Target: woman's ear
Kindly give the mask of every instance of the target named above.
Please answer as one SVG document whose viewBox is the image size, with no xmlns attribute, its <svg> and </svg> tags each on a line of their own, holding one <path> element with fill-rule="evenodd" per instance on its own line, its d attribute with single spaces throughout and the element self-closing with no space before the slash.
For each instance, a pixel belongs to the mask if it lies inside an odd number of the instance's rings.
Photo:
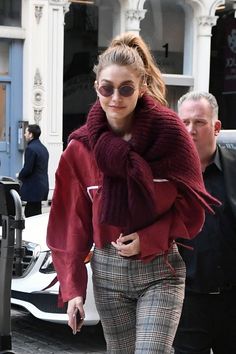
<svg viewBox="0 0 236 354">
<path fill-rule="evenodd" d="M 147 90 L 147 84 L 146 83 L 142 84 L 142 85 L 140 89 L 139 97 L 141 98 L 143 95 Z"/>
<path fill-rule="evenodd" d="M 96 91 L 97 93 L 98 87 L 97 79 L 94 83 L 94 88 Z"/>
<path fill-rule="evenodd" d="M 97 79 L 94 83 L 94 88 L 96 92 L 97 96 L 97 99 L 99 99 L 98 86 Z"/>
</svg>

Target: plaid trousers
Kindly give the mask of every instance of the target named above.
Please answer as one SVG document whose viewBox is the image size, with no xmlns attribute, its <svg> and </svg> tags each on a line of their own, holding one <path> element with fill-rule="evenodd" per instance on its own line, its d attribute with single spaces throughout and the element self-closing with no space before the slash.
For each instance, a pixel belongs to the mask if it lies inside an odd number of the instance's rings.
<svg viewBox="0 0 236 354">
<path fill-rule="evenodd" d="M 107 345 L 107 353 L 120 354 L 142 354 L 147 353 L 170 354 L 172 345 L 180 318 L 184 296 L 185 278 L 185 265 L 178 251 L 176 244 L 173 244 L 168 254 L 168 262 L 164 255 L 157 256 L 154 260 L 148 263 L 119 256 L 113 246 L 109 245 L 102 249 L 95 248 L 91 262 L 91 266 L 93 271 L 93 282 L 95 301 L 101 320 Z M 174 268 L 175 272 L 173 270 L 168 263 Z"/>
</svg>

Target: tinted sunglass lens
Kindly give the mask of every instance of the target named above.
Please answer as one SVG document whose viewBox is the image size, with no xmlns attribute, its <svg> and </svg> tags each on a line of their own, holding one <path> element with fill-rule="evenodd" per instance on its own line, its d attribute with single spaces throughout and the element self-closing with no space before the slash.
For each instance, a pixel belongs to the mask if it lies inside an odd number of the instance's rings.
<svg viewBox="0 0 236 354">
<path fill-rule="evenodd" d="M 135 91 L 134 87 L 126 85 L 127 86 L 121 86 L 119 89 L 119 93 L 121 96 L 128 97 L 132 95 L 133 95 L 134 91 Z"/>
<path fill-rule="evenodd" d="M 101 95 L 105 97 L 108 97 L 112 95 L 114 91 L 113 87 L 108 85 L 104 86 L 106 85 L 102 86 L 100 86 L 98 90 Z"/>
<path fill-rule="evenodd" d="M 98 92 L 103 96 L 105 97 L 109 97 L 114 94 L 114 90 L 113 86 L 107 85 L 103 85 L 98 88 Z M 127 85 L 125 85 L 118 88 L 119 95 L 123 96 L 124 97 L 129 97 L 129 96 L 133 95 L 134 91 L 135 91 L 134 87 Z"/>
</svg>

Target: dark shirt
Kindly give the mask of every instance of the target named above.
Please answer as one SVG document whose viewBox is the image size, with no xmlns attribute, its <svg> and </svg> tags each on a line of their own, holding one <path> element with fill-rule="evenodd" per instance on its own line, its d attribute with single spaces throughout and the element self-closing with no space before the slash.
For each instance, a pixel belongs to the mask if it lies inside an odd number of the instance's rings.
<svg viewBox="0 0 236 354">
<path fill-rule="evenodd" d="M 180 246 L 179 250 L 186 264 L 187 271 L 186 290 L 203 293 L 215 292 L 220 288 L 228 287 L 230 285 L 236 285 L 236 263 L 235 259 L 236 251 L 236 223 L 230 206 L 228 200 L 225 187 L 224 176 L 218 150 L 217 151 L 214 160 L 206 169 L 203 175 L 204 181 L 206 188 L 211 194 L 222 202 L 221 206 L 214 209 L 216 215 L 206 214 L 206 219 L 202 231 L 192 240 L 181 240 L 180 242 L 193 247 L 192 251 Z"/>
</svg>

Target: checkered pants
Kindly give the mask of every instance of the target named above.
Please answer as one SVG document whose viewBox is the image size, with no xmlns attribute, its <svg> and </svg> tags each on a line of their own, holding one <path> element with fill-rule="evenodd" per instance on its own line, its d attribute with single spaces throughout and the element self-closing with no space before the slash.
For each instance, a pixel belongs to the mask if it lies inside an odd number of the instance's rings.
<svg viewBox="0 0 236 354">
<path fill-rule="evenodd" d="M 179 321 L 181 313 L 184 295 L 185 273 L 185 266 L 183 261 L 177 250 L 175 243 L 168 253 L 168 261 L 175 270 L 175 274 L 171 270 L 164 256 L 158 256 L 153 261 L 146 264 L 139 260 L 133 260 L 119 256 L 113 246 L 109 245 L 103 249 L 95 249 L 91 262 L 91 266 L 93 270 L 93 280 L 94 292 L 96 304 L 101 320 L 107 345 L 107 353 L 120 354 L 142 354 L 147 353 L 170 354 L 172 345 Z"/>
</svg>

